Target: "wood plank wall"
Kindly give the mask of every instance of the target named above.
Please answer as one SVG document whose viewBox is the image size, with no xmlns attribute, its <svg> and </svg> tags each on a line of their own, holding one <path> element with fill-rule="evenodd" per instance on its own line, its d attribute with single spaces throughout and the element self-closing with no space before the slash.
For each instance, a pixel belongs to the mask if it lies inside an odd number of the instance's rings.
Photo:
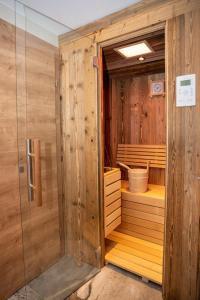
<svg viewBox="0 0 200 300">
<path fill-rule="evenodd" d="M 1 72 L 0 81 L 0 157 L 0 213 L 1 211 L 0 221 L 0 300 L 7 298 L 10 293 L 21 286 L 24 281 L 23 251 L 22 242 L 22 236 L 21 219 L 19 185 L 18 162 L 17 135 L 17 116 L 16 112 L 17 108 L 16 95 L 16 78 L 15 55 L 15 31 L 13 26 L 1 20 L 0 23 L 0 68 Z"/>
<path fill-rule="evenodd" d="M 168 108 L 169 123 L 168 144 L 169 142 L 168 194 L 167 199 L 168 203 L 166 216 L 167 222 L 166 229 L 167 235 L 165 249 L 165 254 L 164 299 L 169 300 L 199 300 L 200 268 L 198 255 L 200 247 L 199 238 L 199 183 L 196 179 L 196 175 L 199 174 L 199 145 L 198 141 L 200 128 L 199 123 L 199 80 L 200 76 L 199 63 L 199 26 L 200 17 L 199 13 L 200 5 L 200 0 L 175 0 L 163 1 L 159 0 L 148 6 L 148 1 L 144 1 L 141 9 L 132 10 L 132 14 L 127 16 L 126 13 L 113 23 L 108 19 L 101 29 L 92 32 L 86 37 L 81 37 L 79 31 L 69 37 L 65 36 L 61 49 L 63 56 L 69 52 L 69 48 L 72 53 L 78 49 L 84 52 L 86 38 L 93 40 L 95 45 L 102 42 L 105 44 L 112 39 L 118 40 L 131 33 L 140 34 L 161 22 L 168 22 L 168 38 L 169 44 L 167 49 L 170 62 L 168 67 L 170 85 L 168 98 L 170 109 Z M 175 109 L 175 75 L 186 72 L 196 72 L 198 76 L 197 93 L 198 104 L 195 108 Z M 76 97 L 91 106 L 88 110 L 96 107 L 97 101 L 97 96 L 94 92 L 88 104 L 88 98 L 89 92 L 86 88 L 81 96 Z M 98 208 L 98 186 L 94 185 L 91 189 L 93 207 L 97 208 L 95 217 L 100 219 Z M 92 147 L 95 152 L 92 156 L 95 161 L 92 166 L 98 163 L 98 147 L 96 139 Z M 69 88 L 69 74 L 75 72 L 71 61 L 70 70 L 66 74 L 68 78 L 63 78 L 63 85 Z M 65 180 L 69 182 L 71 176 L 73 184 L 75 179 L 74 173 L 70 173 L 70 169 L 65 165 L 67 171 Z M 90 129 L 96 131 L 100 115 L 96 114 Z M 96 87 L 96 76 L 92 76 L 89 82 L 88 88 Z M 74 133 L 73 125 L 65 134 L 65 140 Z M 64 113 L 64 120 L 66 124 L 70 124 L 67 108 Z M 97 230 L 94 226 L 89 233 L 95 237 Z M 82 112 L 76 115 L 76 125 L 82 117 Z M 80 143 L 74 144 L 73 151 L 79 151 Z M 76 231 L 81 226 L 74 223 L 72 230 Z M 94 172 L 93 181 L 98 181 L 98 173 Z M 74 202 L 70 201 L 69 208 L 72 212 Z M 68 150 L 69 157 L 67 161 L 71 165 L 70 160 L 72 156 Z M 86 200 L 89 205 L 91 197 Z M 73 190 L 78 188 L 75 183 Z M 76 204 L 78 198 L 74 195 Z M 91 65 L 88 71 L 92 72 Z M 65 116 L 69 119 L 66 123 Z M 85 63 L 81 62 L 84 68 Z M 92 57 L 95 52 L 91 52 Z M 97 221 L 96 226 L 100 226 Z M 71 106 L 65 101 L 66 105 Z"/>
<path fill-rule="evenodd" d="M 199 299 L 199 283 L 200 278 L 199 267 L 199 245 L 200 235 L 199 228 L 200 223 L 199 219 L 200 213 L 200 182 L 197 178 L 200 174 L 200 145 L 199 141 L 200 133 L 200 124 L 199 120 L 200 112 L 200 61 L 199 57 L 200 41 L 200 36 L 199 32 L 200 24 L 200 9 L 167 21 L 167 53 L 168 109 L 168 175 L 167 186 L 168 184 L 167 207 L 166 236 L 165 267 L 164 292 L 165 299 L 184 300 L 184 299 L 193 300 Z M 196 74 L 197 105 L 193 107 L 177 108 L 175 104 L 175 81 L 177 75 L 188 74 Z"/>
<path fill-rule="evenodd" d="M 100 244 L 98 188 L 98 143 L 97 120 L 97 104 L 96 99 L 97 95 L 96 80 L 96 71 L 93 65 L 93 57 L 96 53 L 96 47 L 91 39 L 86 38 L 65 47 L 62 52 L 63 65 L 62 72 L 62 79 L 63 85 L 62 89 L 63 105 L 63 144 L 65 173 L 64 174 L 65 183 L 64 181 L 65 201 L 66 205 L 65 209 L 66 233 L 66 248 L 68 254 L 74 256 L 78 263 L 84 261 L 93 265 L 99 265 Z"/>
<path fill-rule="evenodd" d="M 166 144 L 166 104 L 164 95 L 158 96 L 150 97 L 150 84 L 151 80 L 165 80 L 164 72 L 159 74 L 147 75 L 143 75 L 135 77 L 130 76 L 122 78 L 110 78 L 110 86 L 109 84 L 110 94 L 106 90 L 105 97 L 105 128 L 105 156 L 107 159 L 107 165 L 111 162 L 114 167 L 116 167 L 116 157 L 118 144 Z M 150 183 L 164 185 L 165 181 L 165 170 L 157 169 L 150 169 Z"/>
<path fill-rule="evenodd" d="M 59 221 L 60 217 L 59 212 L 58 188 L 57 179 L 58 174 L 57 165 L 57 124 L 59 124 L 59 117 L 56 113 L 57 109 L 55 80 L 58 73 L 56 62 L 59 57 L 58 49 L 19 29 L 0 19 L 0 68 L 2 75 L 0 79 L 0 133 L 0 214 L 0 300 L 6 299 L 25 283 L 25 279 L 28 281 L 35 277 L 60 258 L 61 252 Z M 43 206 L 38 208 L 35 202 L 29 204 L 28 199 L 26 165 L 26 138 L 39 138 L 41 142 L 42 188 L 42 196 Z M 21 174 L 17 173 L 20 164 Z"/>
</svg>

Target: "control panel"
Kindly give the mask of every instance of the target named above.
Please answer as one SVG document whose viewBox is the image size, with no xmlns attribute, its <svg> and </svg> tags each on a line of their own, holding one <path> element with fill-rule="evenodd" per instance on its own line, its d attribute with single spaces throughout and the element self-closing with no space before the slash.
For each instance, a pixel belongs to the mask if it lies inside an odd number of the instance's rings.
<svg viewBox="0 0 200 300">
<path fill-rule="evenodd" d="M 190 74 L 188 75 L 177 76 L 176 79 L 176 105 L 177 107 L 194 106 L 196 105 L 196 75 L 194 74 Z"/>
</svg>

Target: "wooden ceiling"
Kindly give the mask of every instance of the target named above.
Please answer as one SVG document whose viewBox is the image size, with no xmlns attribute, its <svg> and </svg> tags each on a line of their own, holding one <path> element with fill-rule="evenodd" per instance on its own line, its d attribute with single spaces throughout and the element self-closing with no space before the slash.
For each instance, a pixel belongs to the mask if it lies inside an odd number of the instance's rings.
<svg viewBox="0 0 200 300">
<path fill-rule="evenodd" d="M 165 66 L 165 60 L 164 62 L 165 54 L 165 42 L 164 31 L 160 29 L 160 31 L 128 40 L 129 41 L 125 41 L 103 48 L 104 64 L 104 71 L 109 73 L 110 76 L 123 76 L 145 74 L 161 72 L 164 72 Z M 115 48 L 131 44 L 136 43 L 140 41 L 144 41 L 144 40 L 148 42 L 151 47 L 153 48 L 154 52 L 142 56 L 146 59 L 143 61 L 139 61 L 137 57 L 129 58 L 125 58 L 118 53 L 114 50 Z"/>
</svg>

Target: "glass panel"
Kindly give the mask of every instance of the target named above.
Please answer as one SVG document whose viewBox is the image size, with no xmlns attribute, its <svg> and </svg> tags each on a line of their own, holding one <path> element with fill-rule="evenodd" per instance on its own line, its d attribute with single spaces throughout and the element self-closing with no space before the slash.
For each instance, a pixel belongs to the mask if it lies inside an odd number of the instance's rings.
<svg viewBox="0 0 200 300">
<path fill-rule="evenodd" d="M 57 23 L 17 2 L 16 3 L 16 43 L 17 83 L 18 140 L 20 177 L 21 213 L 22 217 L 23 239 L 25 273 L 27 297 L 31 299 L 32 294 L 39 299 L 43 299 L 49 296 L 49 291 L 51 291 L 51 296 L 63 292 L 63 286 L 58 284 L 59 274 L 65 270 L 63 257 L 65 253 L 64 244 L 64 228 L 63 224 L 64 216 L 64 210 L 62 206 L 61 179 L 60 166 L 61 162 L 60 151 L 60 110 L 59 79 L 60 59 L 58 45 L 58 36 L 62 33 L 67 31 L 66 27 Z M 48 271 L 51 266 L 56 269 Z"/>
<path fill-rule="evenodd" d="M 18 171 L 17 124 L 16 101 L 16 75 L 15 52 L 15 2 L 11 0 L 0 0 L 0 213 L 0 271 L 0 299 L 6 299 L 19 288 L 24 285 L 24 270 L 23 257 L 22 234 L 21 221 L 19 184 Z"/>
<path fill-rule="evenodd" d="M 17 295 L 9 300 L 24 299 L 32 300 L 49 298 L 58 299 L 64 299 L 87 278 L 94 275 L 93 267 L 86 264 L 77 265 L 72 258 L 68 257 L 65 248 L 66 237 L 64 219 L 65 208 L 62 199 L 60 115 L 60 70 L 61 64 L 58 43 L 59 35 L 69 31 L 69 28 L 59 24 L 14 0 L 0 0 L 0 109 L 1 113 L 0 118 L 0 209 L 1 213 L 0 222 L 0 299 L 5 300 L 17 291 Z M 83 244 L 79 243 L 79 237 L 82 233 L 82 224 L 78 221 L 77 230 L 78 253 L 81 258 Z M 75 54 L 70 53 L 70 62 L 69 67 L 73 69 L 74 59 L 79 61 Z M 77 54 L 83 61 L 85 49 Z M 82 208 L 80 206 L 78 213 L 73 215 L 73 223 Z M 76 77 L 73 73 L 72 80 Z"/>
</svg>

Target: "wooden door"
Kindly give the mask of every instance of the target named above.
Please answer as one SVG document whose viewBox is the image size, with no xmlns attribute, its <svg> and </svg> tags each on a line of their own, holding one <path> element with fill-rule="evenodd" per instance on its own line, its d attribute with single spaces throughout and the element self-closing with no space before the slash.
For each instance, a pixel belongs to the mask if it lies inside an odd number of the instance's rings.
<svg viewBox="0 0 200 300">
<path fill-rule="evenodd" d="M 164 299 L 171 300 L 195 300 L 199 299 L 199 286 L 200 282 L 199 267 L 199 244 L 200 190 L 200 183 L 199 179 L 200 173 L 200 109 L 200 61 L 199 57 L 200 41 L 200 36 L 199 32 L 200 24 L 200 10 L 193 11 L 167 21 L 166 34 L 166 48 L 167 52 L 166 59 L 168 102 L 168 158 L 167 201 L 166 226 L 165 254 L 164 269 Z M 196 74 L 196 106 L 190 107 L 176 107 L 175 84 L 176 76 L 185 74 Z"/>
</svg>

